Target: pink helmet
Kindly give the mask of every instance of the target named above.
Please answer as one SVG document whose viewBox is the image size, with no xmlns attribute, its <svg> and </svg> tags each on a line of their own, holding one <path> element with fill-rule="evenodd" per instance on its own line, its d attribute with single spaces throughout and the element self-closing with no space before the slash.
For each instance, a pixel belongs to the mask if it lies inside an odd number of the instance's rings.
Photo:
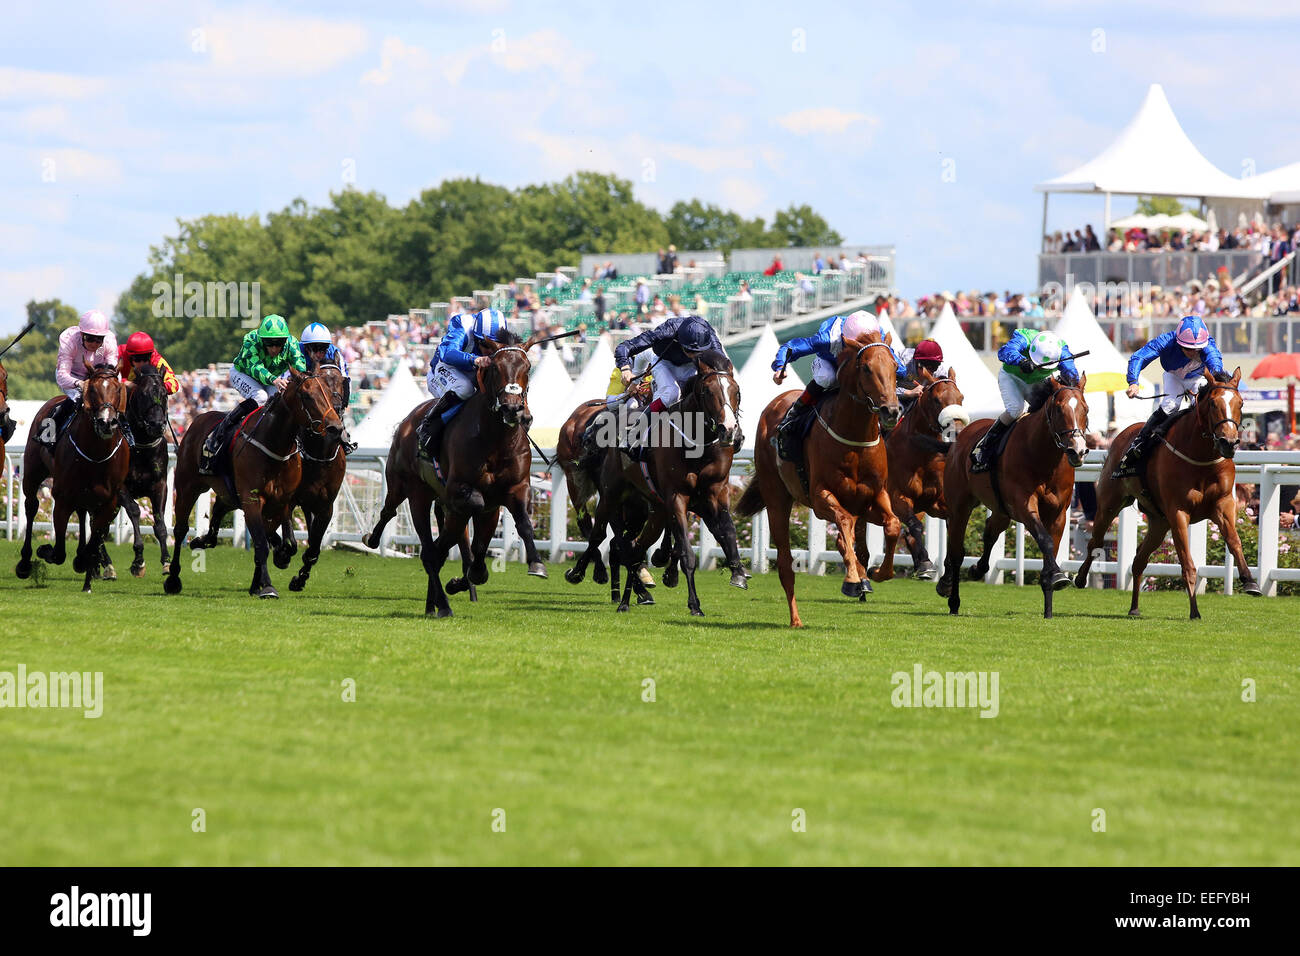
<svg viewBox="0 0 1300 956">
<path fill-rule="evenodd" d="M 1176 336 L 1176 340 L 1179 345 L 1188 348 L 1200 350 L 1206 348 L 1210 338 L 1209 330 L 1201 319 L 1195 316 L 1186 316 L 1180 323 Z"/>
<path fill-rule="evenodd" d="M 854 340 L 865 334 L 872 332 L 880 332 L 880 325 L 875 316 L 864 310 L 858 310 L 844 319 L 841 330 L 842 338 L 847 341 Z"/>
<path fill-rule="evenodd" d="M 94 336 L 106 336 L 109 331 L 109 320 L 100 310 L 89 310 L 80 316 L 78 327 L 81 332 Z"/>
</svg>

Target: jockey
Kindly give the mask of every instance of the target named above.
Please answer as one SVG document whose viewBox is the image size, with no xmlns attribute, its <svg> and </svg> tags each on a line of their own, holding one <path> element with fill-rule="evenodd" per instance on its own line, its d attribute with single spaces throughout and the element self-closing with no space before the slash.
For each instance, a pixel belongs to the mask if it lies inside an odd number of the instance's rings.
<svg viewBox="0 0 1300 956">
<path fill-rule="evenodd" d="M 1002 365 L 998 378 L 1000 392 L 1005 408 L 973 450 L 972 473 L 985 472 L 990 468 L 998 442 L 1024 411 L 1033 388 L 1052 377 L 1059 367 L 1062 381 L 1077 382 L 1079 377 L 1068 346 L 1055 332 L 1016 329 L 1009 340 L 999 349 L 997 356 Z"/>
<path fill-rule="evenodd" d="M 824 394 L 837 388 L 837 359 L 846 342 L 872 332 L 882 332 L 877 318 L 863 309 L 848 316 L 834 316 L 825 320 L 813 335 L 792 339 L 780 347 L 772 364 L 774 383 L 782 384 L 789 363 L 812 354 L 812 379 L 788 410 L 777 429 L 778 451 L 781 457 L 794 460 L 791 455 L 797 456 L 797 436 L 802 432 L 803 424 Z M 905 375 L 905 369 L 895 353 L 896 371 L 900 378 Z"/>
<path fill-rule="evenodd" d="M 332 365 L 338 368 L 343 377 L 343 390 L 342 407 L 336 410 L 342 419 L 350 401 L 350 376 L 345 356 L 332 342 L 332 337 L 328 328 L 320 322 L 313 322 L 304 328 L 299 340 L 308 370 L 313 371 L 320 365 Z M 356 450 L 356 444 L 345 438 L 342 443 L 347 455 Z"/>
<path fill-rule="evenodd" d="M 68 328 L 60 334 L 55 376 L 58 385 L 71 401 L 57 403 L 48 419 L 54 422 L 53 429 L 41 429 L 37 439 L 50 448 L 82 399 L 82 384 L 96 365 L 111 365 L 116 367 L 118 347 L 106 316 L 100 310 L 90 310 L 81 315 L 77 326 Z"/>
<path fill-rule="evenodd" d="M 582 435 L 582 455 L 578 465 L 584 469 L 595 463 L 600 451 L 596 435 L 607 418 L 606 410 L 610 415 L 616 415 L 620 406 L 626 405 L 628 420 L 649 403 L 653 387 L 652 376 L 647 372 L 653 352 L 646 350 L 638 354 L 633 361 L 633 378 L 629 384 L 624 384 L 621 370 L 616 366 L 611 372 L 605 403 L 606 409 L 592 416 Z"/>
<path fill-rule="evenodd" d="M 900 376 L 896 391 L 905 412 L 922 392 L 924 388 L 919 379 L 920 372 L 924 369 L 929 371 L 936 378 L 946 377 L 948 369 L 939 343 L 931 339 L 925 339 L 918 343 L 915 349 L 905 350 L 903 355 L 905 370 Z M 910 387 L 903 385 L 904 379 L 913 383 Z"/>
<path fill-rule="evenodd" d="M 229 375 L 230 383 L 244 398 L 209 434 L 201 451 L 200 473 L 210 474 L 217 454 L 233 428 L 256 408 L 265 405 L 271 394 L 285 386 L 284 378 L 291 368 L 301 372 L 307 372 L 306 362 L 296 339 L 291 335 L 284 317 L 272 314 L 265 317 L 258 328 L 246 333 Z"/>
<path fill-rule="evenodd" d="M 130 334 L 126 343 L 118 347 L 118 364 L 121 376 L 124 381 L 135 381 L 138 370 L 147 367 L 153 367 L 162 376 L 167 395 L 173 395 L 179 391 L 180 383 L 173 370 L 163 357 L 156 350 L 152 338 L 142 330 Z"/>
<path fill-rule="evenodd" d="M 1167 332 L 1150 341 L 1131 356 L 1127 370 L 1127 397 L 1136 398 L 1139 391 L 1139 372 L 1158 357 L 1163 371 L 1163 395 L 1139 433 L 1130 445 L 1116 471 L 1116 477 L 1128 477 L 1134 474 L 1143 457 L 1168 430 L 1174 413 L 1180 408 L 1184 395 L 1194 398 L 1204 381 L 1204 372 L 1219 374 L 1223 372 L 1222 355 L 1204 322 L 1197 316 L 1184 317 L 1176 330 Z"/>
<path fill-rule="evenodd" d="M 475 354 L 474 348 L 480 338 L 500 342 L 511 340 L 504 316 L 496 308 L 488 308 L 472 315 L 462 313 L 451 317 L 431 362 L 426 381 L 429 393 L 439 401 L 425 414 L 417 429 L 420 457 L 431 462 L 439 449 L 442 431 L 453 410 L 473 395 L 477 387 L 476 369 L 487 367 L 491 360 L 487 356 Z"/>
</svg>

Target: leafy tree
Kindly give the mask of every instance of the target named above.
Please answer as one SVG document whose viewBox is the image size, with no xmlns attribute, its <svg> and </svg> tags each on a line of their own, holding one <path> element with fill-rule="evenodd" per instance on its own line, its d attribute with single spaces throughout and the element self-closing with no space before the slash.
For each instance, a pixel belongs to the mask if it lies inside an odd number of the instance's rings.
<svg viewBox="0 0 1300 956">
<path fill-rule="evenodd" d="M 1180 214 L 1184 211 L 1184 206 L 1174 197 L 1156 196 L 1158 197 L 1140 197 L 1137 202 L 1136 212 L 1143 215 L 1150 215 L 1164 214 L 1172 216 Z"/>
<path fill-rule="evenodd" d="M 680 201 L 674 204 L 669 213 L 666 222 L 670 241 L 682 249 L 707 249 L 727 253 L 736 248 L 762 248 L 777 243 L 776 237 L 767 231 L 763 218 L 747 220 L 738 214 L 696 199 L 688 202 Z"/>
<path fill-rule="evenodd" d="M 776 212 L 771 232 L 778 238 L 776 245 L 791 247 L 830 246 L 843 244 L 844 239 L 838 232 L 830 228 L 825 219 L 808 205 L 796 206 L 792 204 L 788 209 Z"/>
<path fill-rule="evenodd" d="M 8 394 L 11 399 L 47 399 L 58 393 L 54 377 L 57 356 L 59 335 L 67 328 L 78 323 L 78 314 L 73 307 L 57 299 L 42 301 L 29 301 L 26 306 L 27 322 L 34 323 L 34 328 L 6 354 L 3 360 L 8 379 Z"/>
</svg>

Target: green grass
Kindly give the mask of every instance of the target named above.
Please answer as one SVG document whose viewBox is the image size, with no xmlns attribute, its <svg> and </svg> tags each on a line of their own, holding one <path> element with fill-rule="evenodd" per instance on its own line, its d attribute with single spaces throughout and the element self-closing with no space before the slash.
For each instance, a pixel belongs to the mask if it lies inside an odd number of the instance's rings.
<svg viewBox="0 0 1300 956">
<path fill-rule="evenodd" d="M 526 578 L 516 564 L 481 589 L 478 605 L 455 596 L 453 620 L 425 620 L 419 562 L 327 553 L 304 596 L 288 593 L 286 572 L 272 572 L 285 597 L 265 603 L 247 597 L 250 556 L 225 547 L 208 554 L 205 574 L 186 573 L 183 595 L 164 597 L 151 542 L 149 577 L 98 584 L 88 597 L 68 566 L 51 569 L 44 589 L 12 577 L 13 546 L 0 585 L 0 669 L 103 671 L 105 707 L 98 721 L 69 710 L 0 710 L 0 864 L 1300 864 L 1300 654 L 1292 600 L 1204 597 L 1201 622 L 1188 622 L 1184 596 L 1144 594 L 1144 620 L 1127 619 L 1128 597 L 1112 592 L 1061 592 L 1054 621 L 1041 620 L 1039 590 L 965 585 L 963 615 L 952 619 L 930 584 L 887 582 L 863 605 L 838 596 L 839 578 L 799 578 L 804 631 L 790 633 L 776 575 L 755 577 L 748 592 L 735 592 L 717 572 L 699 577 L 706 619 L 688 618 L 683 590 L 656 589 L 659 605 L 616 616 L 602 588 Z M 894 709 L 890 676 L 919 662 L 927 669 L 1000 672 L 1000 716 L 982 720 L 974 709 Z M 1257 681 L 1257 703 L 1241 702 L 1242 678 Z M 791 832 L 794 807 L 807 811 L 807 833 Z M 1093 808 L 1107 811 L 1107 833 L 1092 832 Z M 206 811 L 206 833 L 191 832 L 192 809 Z M 341 700 L 344 678 L 356 680 L 356 703 Z M 506 810 L 506 832 L 492 832 L 493 809 Z M 656 702 L 641 701 L 644 678 L 656 681 Z M 113 551 L 120 570 L 130 562 L 126 548 Z"/>
</svg>

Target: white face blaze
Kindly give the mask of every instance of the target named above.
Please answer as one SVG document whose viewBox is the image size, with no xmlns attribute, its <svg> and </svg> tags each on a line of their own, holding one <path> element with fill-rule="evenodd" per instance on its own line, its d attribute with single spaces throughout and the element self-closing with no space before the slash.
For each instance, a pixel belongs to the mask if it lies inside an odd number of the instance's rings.
<svg viewBox="0 0 1300 956">
<path fill-rule="evenodd" d="M 736 418 L 732 406 L 732 392 L 733 384 L 730 379 L 722 378 L 724 404 L 723 411 L 723 427 L 728 430 L 734 429 L 736 425 Z"/>
<path fill-rule="evenodd" d="M 1086 454 L 1087 446 L 1084 436 L 1076 433 L 1071 440 L 1071 448 L 1081 457 Z M 1073 420 L 1077 422 L 1080 417 L 1079 407 L 1080 403 L 1077 397 L 1072 395 L 1067 401 L 1067 404 L 1073 414 Z M 1087 422 L 1085 420 L 1080 427 L 1086 430 Z"/>
<path fill-rule="evenodd" d="M 1230 394 L 1225 390 L 1220 392 L 1216 399 L 1223 405 L 1222 418 L 1228 421 L 1232 419 Z"/>
</svg>

